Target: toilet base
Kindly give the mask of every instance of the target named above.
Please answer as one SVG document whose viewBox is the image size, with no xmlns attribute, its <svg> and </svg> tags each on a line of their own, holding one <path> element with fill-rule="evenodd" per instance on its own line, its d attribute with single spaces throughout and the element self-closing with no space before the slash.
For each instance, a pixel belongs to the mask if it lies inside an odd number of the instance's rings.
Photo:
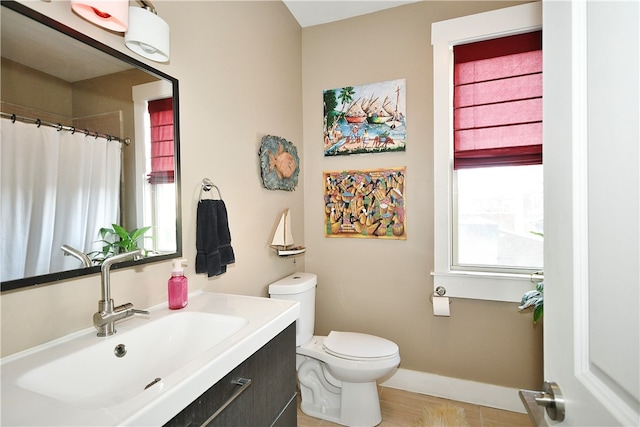
<svg viewBox="0 0 640 427">
<path fill-rule="evenodd" d="M 324 350 L 324 341 L 326 337 L 314 336 L 311 341 L 297 348 L 296 360 L 297 376 L 301 394 L 301 409 L 307 415 L 346 426 L 371 427 L 378 425 L 382 420 L 377 381 L 389 374 L 397 367 L 400 361 L 399 355 L 387 358 L 379 358 L 366 361 L 342 358 L 328 353 Z"/>
<path fill-rule="evenodd" d="M 378 391 L 376 381 L 364 383 L 347 383 L 343 382 L 342 389 L 342 411 L 340 419 L 340 424 L 351 426 L 357 426 L 372 427 L 378 425 L 382 420 Z"/>
<path fill-rule="evenodd" d="M 377 425 L 382 421 L 377 384 L 375 381 L 363 383 L 343 383 L 337 394 L 323 389 L 323 398 L 319 399 L 311 391 L 301 386 L 301 410 L 307 415 L 346 426 L 355 427 L 372 427 Z M 339 399 L 339 405 L 333 405 L 329 403 L 334 397 Z"/>
</svg>

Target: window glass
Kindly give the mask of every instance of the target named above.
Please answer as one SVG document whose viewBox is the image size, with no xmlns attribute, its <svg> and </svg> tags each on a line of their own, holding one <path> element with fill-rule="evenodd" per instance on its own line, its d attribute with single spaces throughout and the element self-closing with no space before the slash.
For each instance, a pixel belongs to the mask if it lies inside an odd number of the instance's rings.
<svg viewBox="0 0 640 427">
<path fill-rule="evenodd" d="M 155 217 L 150 221 L 153 225 L 153 247 L 156 252 L 164 253 L 176 250 L 176 215 L 174 210 L 160 209 L 161 206 L 167 206 L 168 201 L 175 200 L 176 195 L 175 190 L 176 186 L 172 183 L 161 183 L 159 184 L 149 184 L 153 207 L 150 211 L 155 213 Z"/>
<path fill-rule="evenodd" d="M 543 178 L 542 165 L 462 169 L 455 171 L 455 184 L 457 184 L 457 195 L 455 199 L 453 245 L 454 254 L 453 267 L 458 269 L 517 270 L 541 270 L 543 265 Z"/>
</svg>

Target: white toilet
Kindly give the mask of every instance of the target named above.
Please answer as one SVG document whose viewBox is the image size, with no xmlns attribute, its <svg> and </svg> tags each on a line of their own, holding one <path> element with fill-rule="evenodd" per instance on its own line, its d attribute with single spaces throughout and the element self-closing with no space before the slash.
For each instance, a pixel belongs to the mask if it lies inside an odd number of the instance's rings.
<svg viewBox="0 0 640 427">
<path fill-rule="evenodd" d="M 295 273 L 269 285 L 269 293 L 272 298 L 300 301 L 300 315 L 296 323 L 296 365 L 302 401 L 301 408 L 305 414 L 347 426 L 374 426 L 380 423 L 382 419 L 376 381 L 388 375 L 396 369 L 400 362 L 399 350 L 397 345 L 391 341 L 376 336 L 358 333 L 331 331 L 328 336 L 314 336 L 316 275 L 309 273 Z"/>
</svg>

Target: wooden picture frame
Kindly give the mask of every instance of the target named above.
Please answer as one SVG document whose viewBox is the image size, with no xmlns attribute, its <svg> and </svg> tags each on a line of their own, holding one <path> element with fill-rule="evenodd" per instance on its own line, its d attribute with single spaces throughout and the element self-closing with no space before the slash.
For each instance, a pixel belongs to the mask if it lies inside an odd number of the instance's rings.
<svg viewBox="0 0 640 427">
<path fill-rule="evenodd" d="M 325 222 L 325 237 L 343 237 L 404 240 L 407 238 L 406 221 L 406 200 L 404 195 L 406 174 L 406 167 L 396 167 L 379 169 L 336 171 L 323 171 Z"/>
</svg>

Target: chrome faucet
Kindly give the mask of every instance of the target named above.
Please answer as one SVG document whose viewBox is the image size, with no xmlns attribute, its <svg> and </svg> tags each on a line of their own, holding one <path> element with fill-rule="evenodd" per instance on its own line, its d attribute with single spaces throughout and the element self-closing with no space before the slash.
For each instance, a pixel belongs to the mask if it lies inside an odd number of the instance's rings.
<svg viewBox="0 0 640 427">
<path fill-rule="evenodd" d="M 84 253 L 79 250 L 72 247 L 68 245 L 61 245 L 61 249 L 64 253 L 64 255 L 70 255 L 82 262 L 83 266 L 88 268 L 92 266 L 92 263 L 89 257 Z"/>
<path fill-rule="evenodd" d="M 126 303 L 120 306 L 114 307 L 114 302 L 110 294 L 110 269 L 112 265 L 121 262 L 131 259 L 135 260 L 141 258 L 143 253 L 142 249 L 132 251 L 113 256 L 103 261 L 101 268 L 101 299 L 98 304 L 98 312 L 94 313 L 93 318 L 94 325 L 98 331 L 97 335 L 102 337 L 112 335 L 116 333 L 115 322 L 134 315 L 135 314 L 149 314 L 148 311 L 134 309 L 132 303 Z"/>
</svg>

